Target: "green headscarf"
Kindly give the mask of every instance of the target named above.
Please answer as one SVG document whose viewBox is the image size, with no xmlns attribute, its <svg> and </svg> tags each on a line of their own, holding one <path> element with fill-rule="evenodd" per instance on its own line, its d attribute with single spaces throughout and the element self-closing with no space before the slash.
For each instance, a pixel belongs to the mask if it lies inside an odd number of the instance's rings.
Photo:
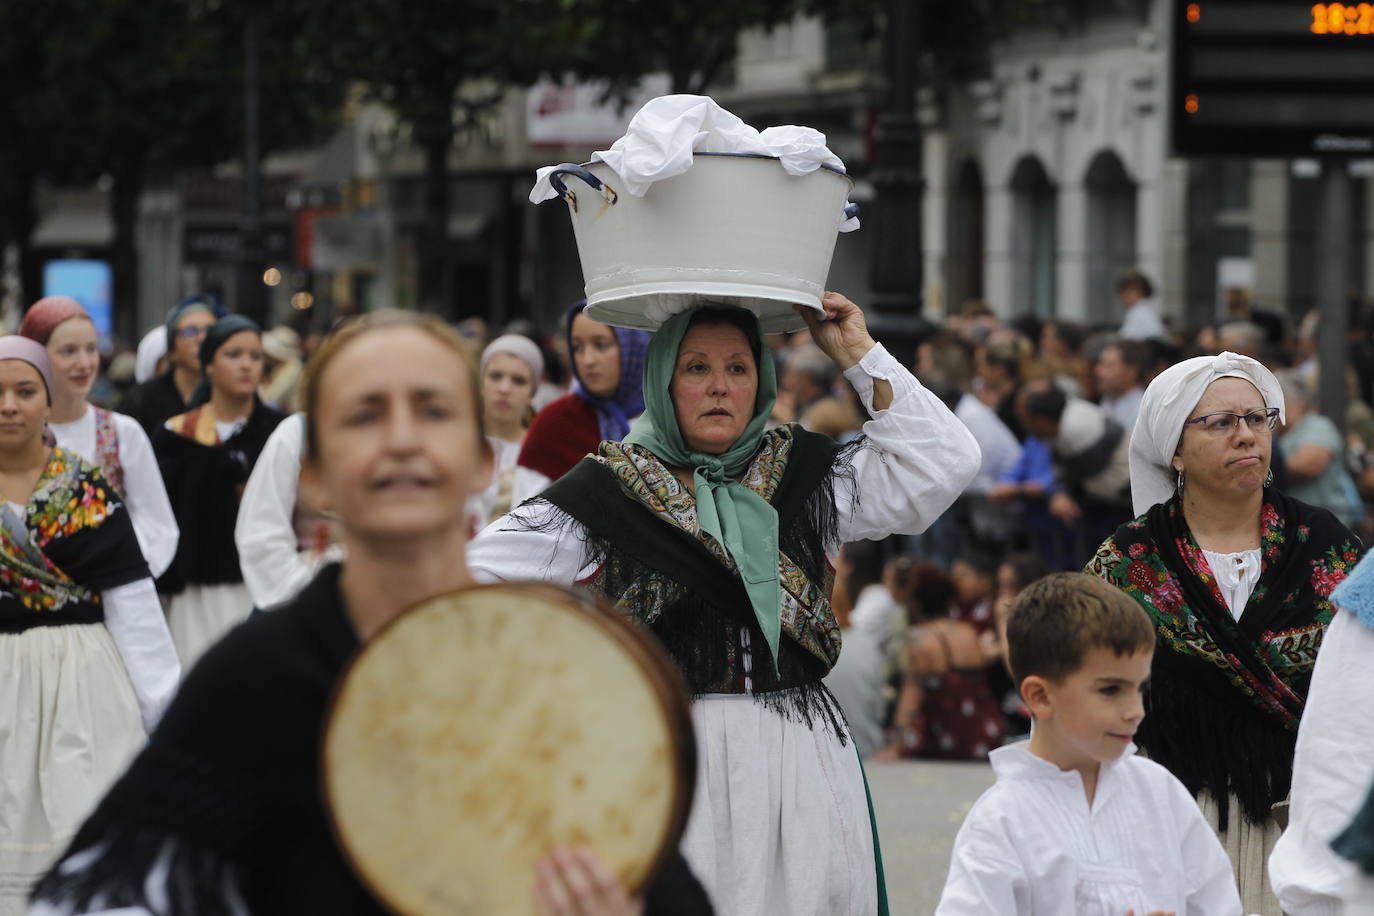
<svg viewBox="0 0 1374 916">
<path fill-rule="evenodd" d="M 758 386 L 753 417 L 741 435 L 722 456 L 689 451 L 682 438 L 670 389 L 681 343 L 696 308 L 674 315 L 655 332 L 647 350 L 644 381 L 645 411 L 623 442 L 643 446 L 670 467 L 692 468 L 700 530 L 713 536 L 734 560 L 776 667 L 781 626 L 778 563 L 778 516 L 772 505 L 734 478 L 745 471 L 761 445 L 777 394 L 775 364 L 766 349 L 756 354 L 758 365 Z"/>
</svg>

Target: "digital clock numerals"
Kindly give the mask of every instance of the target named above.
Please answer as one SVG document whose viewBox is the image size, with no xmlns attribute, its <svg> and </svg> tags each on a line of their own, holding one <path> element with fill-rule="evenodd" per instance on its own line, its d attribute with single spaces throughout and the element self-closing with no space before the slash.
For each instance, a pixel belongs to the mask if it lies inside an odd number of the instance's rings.
<svg viewBox="0 0 1374 916">
<path fill-rule="evenodd" d="M 1374 4 L 1368 3 L 1319 3 L 1312 6 L 1310 10 L 1313 20 L 1309 29 L 1312 34 L 1327 35 L 1367 35 L 1374 34 Z"/>
</svg>

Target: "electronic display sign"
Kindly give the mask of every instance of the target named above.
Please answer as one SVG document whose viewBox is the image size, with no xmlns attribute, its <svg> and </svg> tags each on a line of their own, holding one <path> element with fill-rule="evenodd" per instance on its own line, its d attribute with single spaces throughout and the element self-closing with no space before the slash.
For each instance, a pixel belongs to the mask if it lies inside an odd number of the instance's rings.
<svg viewBox="0 0 1374 916">
<path fill-rule="evenodd" d="M 1295 157 L 1321 155 L 1374 156 L 1374 3 L 1317 3 L 1274 0 L 1175 0 L 1173 13 L 1172 80 L 1169 103 L 1174 153 L 1185 156 L 1216 155 L 1267 157 Z"/>
</svg>

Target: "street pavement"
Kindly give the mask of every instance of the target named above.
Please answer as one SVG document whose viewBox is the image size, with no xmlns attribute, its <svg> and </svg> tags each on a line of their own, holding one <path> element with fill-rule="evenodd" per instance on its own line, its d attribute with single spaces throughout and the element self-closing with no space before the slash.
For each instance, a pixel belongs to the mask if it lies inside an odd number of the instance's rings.
<svg viewBox="0 0 1374 916">
<path fill-rule="evenodd" d="M 865 762 L 879 828 L 891 913 L 895 916 L 927 916 L 934 913 L 947 873 L 954 838 L 966 814 L 981 793 L 994 782 L 989 764 L 968 762 L 904 761 L 888 763 Z"/>
</svg>

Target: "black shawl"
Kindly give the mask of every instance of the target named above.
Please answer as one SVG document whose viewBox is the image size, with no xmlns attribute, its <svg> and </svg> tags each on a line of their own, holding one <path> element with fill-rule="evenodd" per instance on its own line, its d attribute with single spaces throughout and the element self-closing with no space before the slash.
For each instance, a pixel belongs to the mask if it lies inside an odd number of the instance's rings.
<svg viewBox="0 0 1374 916">
<path fill-rule="evenodd" d="M 677 663 L 692 695 L 751 692 L 756 700 L 811 726 L 825 725 L 846 742 L 843 714 L 822 683 L 839 650 L 838 631 L 828 600 L 832 575 L 824 547 L 837 535 L 835 488 L 837 480 L 852 479 L 852 457 L 866 439 L 841 448 L 832 439 L 797 428 L 771 432 L 766 448 L 788 438 L 791 442 L 781 476 L 768 499 L 779 514 L 779 551 L 795 564 L 796 574 L 783 578 L 783 587 L 800 596 L 798 619 L 784 622 L 776 671 L 772 668 L 766 643 L 737 570 L 727 567 L 700 537 L 687 532 L 628 495 L 612 466 L 602 459 L 587 457 L 533 501 L 559 510 L 537 514 L 533 523 L 517 517 L 515 524 L 564 530 L 572 519 L 585 528 L 584 564 L 599 570 L 586 585 L 650 629 Z"/>
<path fill-rule="evenodd" d="M 101 909 L 141 905 L 163 916 L 228 916 L 233 913 L 348 916 L 381 916 L 387 912 L 355 877 L 335 843 L 323 799 L 320 760 L 323 725 L 335 684 L 360 644 L 346 616 L 339 588 L 340 566 L 327 566 L 296 600 L 270 613 L 258 614 L 213 646 L 193 669 L 147 746 L 79 831 L 63 859 L 94 857 L 69 875 L 61 862 L 35 887 L 34 900 L 79 913 L 98 901 Z M 679 855 L 648 894 L 648 914 L 710 914 L 705 894 Z M 166 907 L 151 905 L 146 878 L 163 855 L 168 867 Z"/>
<path fill-rule="evenodd" d="M 255 406 L 245 425 L 225 442 L 209 445 L 161 426 L 152 442 L 180 534 L 177 551 L 171 564 L 157 582 L 159 593 L 176 595 L 189 586 L 235 583 L 243 581 L 233 534 L 242 491 L 267 440 L 286 415 L 255 400 Z"/>
</svg>

